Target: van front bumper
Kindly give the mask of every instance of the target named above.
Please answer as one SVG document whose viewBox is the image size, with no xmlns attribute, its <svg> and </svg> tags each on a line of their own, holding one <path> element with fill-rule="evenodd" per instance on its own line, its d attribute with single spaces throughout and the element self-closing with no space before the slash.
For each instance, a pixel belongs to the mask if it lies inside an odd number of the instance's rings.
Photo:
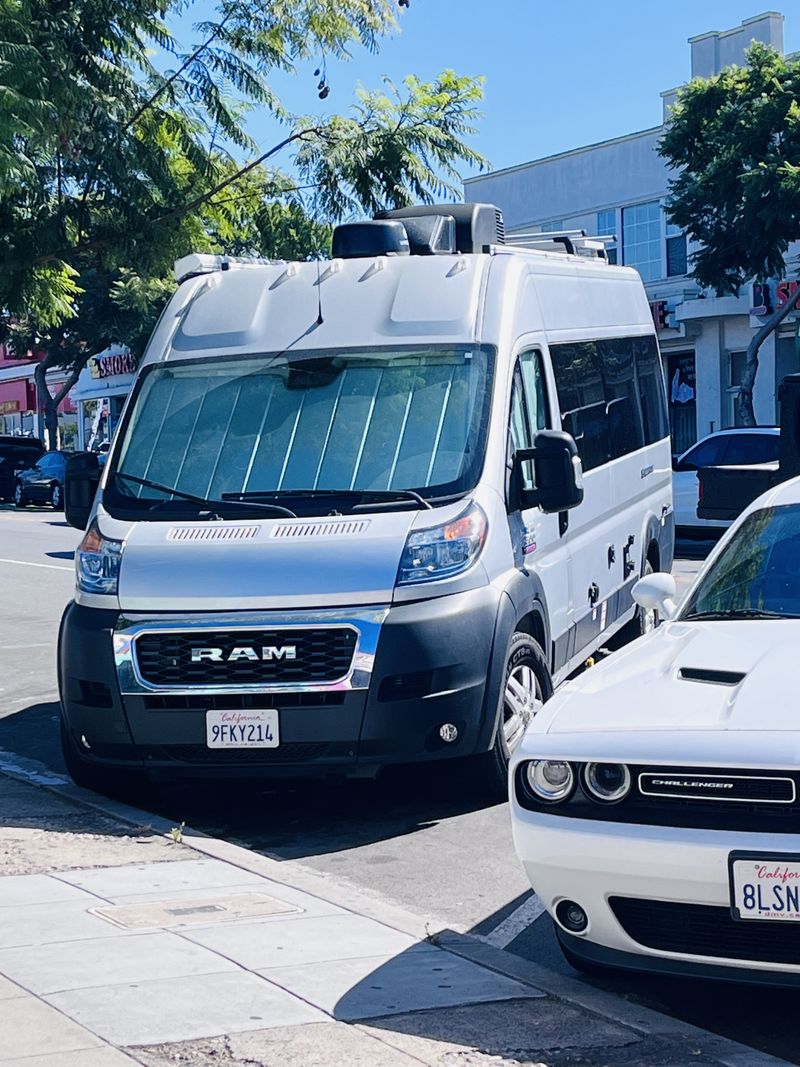
<svg viewBox="0 0 800 1067">
<path fill-rule="evenodd" d="M 486 587 L 465 593 L 388 608 L 309 612 L 317 623 L 345 620 L 360 629 L 359 645 L 348 677 L 325 685 L 301 684 L 278 689 L 253 686 L 153 686 L 134 669 L 136 659 L 131 650 L 132 627 L 190 629 L 192 633 L 232 626 L 232 615 L 125 619 L 116 613 L 70 604 L 63 618 L 59 646 L 59 678 L 63 715 L 84 760 L 99 765 L 129 766 L 191 777 L 269 777 L 367 773 L 383 765 L 466 755 L 490 746 L 497 701 L 496 685 L 488 685 L 501 594 Z M 206 747 L 206 711 L 219 708 L 278 708 L 281 744 L 275 749 L 212 750 Z M 250 630 L 298 621 L 296 615 L 239 613 L 235 617 L 236 626 Z M 446 743 L 439 734 L 444 723 L 456 726 L 457 740 Z"/>
</svg>

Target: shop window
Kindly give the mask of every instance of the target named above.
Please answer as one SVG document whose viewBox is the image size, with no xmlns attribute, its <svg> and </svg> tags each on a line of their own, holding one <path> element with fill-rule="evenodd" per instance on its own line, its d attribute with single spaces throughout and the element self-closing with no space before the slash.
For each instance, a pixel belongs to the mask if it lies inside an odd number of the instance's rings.
<svg viewBox="0 0 800 1067">
<path fill-rule="evenodd" d="M 726 428 L 737 427 L 743 424 L 738 412 L 737 398 L 746 366 L 746 351 L 738 351 L 728 353 L 727 384 L 727 397 Z"/>
</svg>

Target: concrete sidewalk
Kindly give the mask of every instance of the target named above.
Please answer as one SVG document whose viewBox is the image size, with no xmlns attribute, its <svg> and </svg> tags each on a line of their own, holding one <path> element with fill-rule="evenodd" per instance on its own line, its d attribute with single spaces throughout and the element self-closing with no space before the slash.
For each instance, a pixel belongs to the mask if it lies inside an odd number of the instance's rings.
<svg viewBox="0 0 800 1067">
<path fill-rule="evenodd" d="M 637 1064 L 660 1067 L 694 1064 L 763 1067 L 780 1061 L 548 973 L 470 937 L 439 930 L 427 939 L 419 919 L 291 864 L 279 863 L 219 840 L 175 831 L 159 819 L 81 791 L 54 778 L 39 786 L 0 774 L 0 1064 L 18 1067 L 111 1067 L 121 1064 L 290 1067 L 498 1067 L 520 1063 L 553 1067 Z"/>
</svg>

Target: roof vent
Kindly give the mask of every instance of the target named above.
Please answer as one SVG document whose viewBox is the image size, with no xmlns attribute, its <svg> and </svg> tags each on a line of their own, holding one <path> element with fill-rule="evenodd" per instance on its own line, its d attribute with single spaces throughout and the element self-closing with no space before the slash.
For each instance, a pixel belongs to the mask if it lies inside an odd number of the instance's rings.
<svg viewBox="0 0 800 1067">
<path fill-rule="evenodd" d="M 404 225 L 397 221 L 363 221 L 338 225 L 333 231 L 332 252 L 333 258 L 346 259 L 393 255 L 410 255 L 409 240 Z"/>
<path fill-rule="evenodd" d="M 489 246 L 504 243 L 503 215 L 495 205 L 469 203 L 458 204 L 415 206 L 381 212 L 376 216 L 376 220 L 401 220 L 409 229 L 409 224 L 413 219 L 415 228 L 420 226 L 421 220 L 432 217 L 451 217 L 455 224 L 455 248 L 451 250 L 460 253 L 479 253 L 487 250 Z"/>
</svg>

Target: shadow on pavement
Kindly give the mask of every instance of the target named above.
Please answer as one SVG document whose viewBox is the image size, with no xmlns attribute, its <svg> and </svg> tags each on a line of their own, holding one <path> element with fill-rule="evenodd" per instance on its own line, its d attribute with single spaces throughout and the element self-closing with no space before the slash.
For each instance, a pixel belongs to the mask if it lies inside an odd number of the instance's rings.
<svg viewBox="0 0 800 1067">
<path fill-rule="evenodd" d="M 460 768 L 427 766 L 387 768 L 376 780 L 343 779 L 289 782 L 279 784 L 237 783 L 171 786 L 160 785 L 158 798 L 150 801 L 159 813 L 211 833 L 246 841 L 249 847 L 283 860 L 302 859 L 351 849 L 417 833 L 442 820 L 493 806 L 495 801 L 473 795 L 458 782 Z"/>
<path fill-rule="evenodd" d="M 281 784 L 243 781 L 179 783 L 146 783 L 136 798 L 126 790 L 124 799 L 178 822 L 183 821 L 207 833 L 247 841 L 247 846 L 282 859 L 298 859 L 346 850 L 418 832 L 441 820 L 493 806 L 496 801 L 483 798 L 464 786 L 463 768 L 430 765 L 389 768 L 375 780 L 350 780 L 290 781 Z M 58 702 L 37 704 L 0 719 L 0 748 L 41 762 L 57 773 L 66 774 L 60 747 Z"/>
<path fill-rule="evenodd" d="M 75 556 L 75 550 L 71 551 L 64 551 L 46 552 L 45 555 L 50 558 L 66 560 L 74 560 Z"/>
</svg>

